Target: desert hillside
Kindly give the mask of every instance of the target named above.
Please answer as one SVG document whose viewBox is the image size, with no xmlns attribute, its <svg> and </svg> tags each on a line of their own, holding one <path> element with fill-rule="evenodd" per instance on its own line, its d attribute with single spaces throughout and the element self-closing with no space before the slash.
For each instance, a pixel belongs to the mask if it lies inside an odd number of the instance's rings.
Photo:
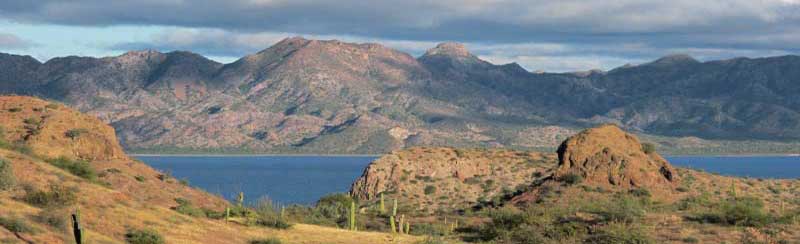
<svg viewBox="0 0 800 244">
<path fill-rule="evenodd" d="M 85 243 L 118 243 L 131 242 L 132 235 L 141 238 L 149 233 L 158 236 L 166 243 L 248 243 L 253 240 L 275 238 L 285 243 L 358 243 L 413 242 L 417 237 L 390 235 L 383 233 L 357 232 L 313 225 L 295 224 L 284 230 L 248 224 L 248 217 L 233 217 L 229 220 L 223 219 L 225 208 L 235 208 L 222 198 L 188 186 L 185 181 L 173 178 L 125 155 L 116 141 L 113 129 L 98 120 L 56 103 L 30 97 L 10 96 L 0 98 L 0 119 L 3 131 L 0 141 L 0 243 L 74 243 L 70 218 L 73 213 L 79 213 Z"/>
<path fill-rule="evenodd" d="M 409 204 L 403 209 L 413 223 L 424 223 L 429 229 L 454 241 L 485 243 L 798 243 L 800 236 L 800 181 L 788 179 L 760 179 L 723 176 L 696 170 L 674 167 L 658 153 L 656 147 L 613 125 L 602 125 L 576 134 L 563 141 L 555 155 L 508 150 L 473 150 L 442 148 L 415 148 L 391 153 L 373 162 L 353 185 L 351 193 L 367 202 L 378 204 L 381 199 Z M 481 180 L 471 185 L 466 179 L 479 174 L 482 180 L 492 180 L 494 187 L 511 189 L 500 191 L 479 187 L 487 184 Z M 480 196 L 491 196 L 488 200 L 475 201 Z M 430 209 L 439 214 L 429 215 Z"/>
</svg>

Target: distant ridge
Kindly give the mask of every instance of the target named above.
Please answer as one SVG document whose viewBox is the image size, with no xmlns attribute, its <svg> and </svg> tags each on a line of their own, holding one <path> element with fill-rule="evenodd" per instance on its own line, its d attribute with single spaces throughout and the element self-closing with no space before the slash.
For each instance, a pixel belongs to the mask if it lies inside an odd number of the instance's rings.
<svg viewBox="0 0 800 244">
<path fill-rule="evenodd" d="M 318 153 L 373 154 L 418 145 L 534 148 L 554 147 L 559 143 L 552 136 L 564 137 L 568 131 L 604 123 L 620 124 L 626 130 L 671 137 L 694 136 L 705 139 L 791 141 L 800 140 L 800 83 L 800 56 L 789 56 L 700 62 L 687 55 L 669 55 L 649 63 L 622 67 L 605 72 L 544 73 L 530 72 L 516 64 L 496 65 L 474 56 L 462 43 L 442 43 L 418 57 L 376 44 L 362 44 L 291 37 L 230 64 L 220 64 L 195 53 L 179 51 L 166 53 L 149 50 L 129 52 L 120 56 L 100 58 L 70 56 L 52 59 L 44 63 L 27 56 L 0 54 L 0 93 L 31 95 L 59 101 L 96 116 L 114 127 L 124 148 L 138 152 L 267 153 Z"/>
</svg>

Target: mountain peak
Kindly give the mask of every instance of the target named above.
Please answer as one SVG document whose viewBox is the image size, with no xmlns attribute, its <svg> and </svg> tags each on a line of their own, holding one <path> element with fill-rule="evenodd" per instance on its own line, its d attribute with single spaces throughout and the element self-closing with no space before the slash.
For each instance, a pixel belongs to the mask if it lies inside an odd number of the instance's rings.
<svg viewBox="0 0 800 244">
<path fill-rule="evenodd" d="M 700 62 L 687 54 L 671 54 L 673 55 L 668 55 L 658 59 L 650 64 L 670 65 L 674 64 L 689 63 L 698 63 Z"/>
<path fill-rule="evenodd" d="M 448 56 L 465 57 L 473 56 L 472 55 L 465 46 L 464 44 L 452 42 L 439 43 L 435 48 L 433 48 L 428 50 L 425 54 L 425 56 L 442 55 Z"/>
</svg>

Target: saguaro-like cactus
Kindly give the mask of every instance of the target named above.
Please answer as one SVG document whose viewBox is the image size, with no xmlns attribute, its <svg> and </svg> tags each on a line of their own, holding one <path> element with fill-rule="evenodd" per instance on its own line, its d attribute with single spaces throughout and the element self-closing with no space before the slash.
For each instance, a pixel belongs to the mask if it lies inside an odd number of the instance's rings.
<svg viewBox="0 0 800 244">
<path fill-rule="evenodd" d="M 397 214 L 397 199 L 394 199 L 393 201 L 393 205 L 392 216 L 396 216 Z"/>
<path fill-rule="evenodd" d="M 77 211 L 73 215 L 72 213 L 73 231 L 74 237 L 77 244 L 82 244 L 82 230 L 79 223 L 79 211 L 75 210 Z"/>
<path fill-rule="evenodd" d="M 409 234 L 410 232 L 410 222 L 407 221 L 405 227 L 405 231 L 404 229 L 405 234 Z"/>
<path fill-rule="evenodd" d="M 384 195 L 381 191 L 380 196 L 379 211 L 383 214 L 387 213 L 385 211 L 384 199 Z"/>
<path fill-rule="evenodd" d="M 226 207 L 225 214 L 225 220 L 228 221 L 230 217 L 230 207 Z"/>
<path fill-rule="evenodd" d="M 355 211 L 356 213 L 356 208 L 355 201 L 351 201 L 351 203 L 349 219 L 350 230 L 355 231 L 357 230 L 356 225 L 356 220 L 355 218 L 356 216 Z"/>
<path fill-rule="evenodd" d="M 244 194 L 245 193 L 241 192 L 238 194 L 237 203 L 239 207 L 243 207 L 244 201 Z"/>
<path fill-rule="evenodd" d="M 395 220 L 395 216 L 393 215 L 389 217 L 390 227 L 393 234 L 396 233 L 397 233 L 396 225 Z"/>
</svg>

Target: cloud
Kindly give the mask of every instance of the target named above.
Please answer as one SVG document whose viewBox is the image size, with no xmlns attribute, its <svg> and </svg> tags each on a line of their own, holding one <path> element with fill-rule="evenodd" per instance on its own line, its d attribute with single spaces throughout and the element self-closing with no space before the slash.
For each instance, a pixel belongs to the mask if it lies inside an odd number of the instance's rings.
<svg viewBox="0 0 800 244">
<path fill-rule="evenodd" d="M 36 45 L 35 43 L 25 40 L 24 40 L 13 34 L 4 33 L 0 33 L 0 49 L 27 49 Z"/>
<path fill-rule="evenodd" d="M 336 39 L 352 42 L 375 42 L 418 55 L 438 42 L 447 41 L 463 42 L 478 55 L 499 62 L 517 62 L 530 69 L 560 70 L 597 68 L 608 69 L 620 64 L 642 62 L 672 53 L 688 53 L 703 60 L 747 56 L 800 53 L 800 2 L 796 0 L 683 0 L 661 1 L 625 0 L 417 0 L 395 1 L 328 0 L 121 0 L 116 1 L 94 0 L 61 1 L 57 0 L 8 0 L 0 2 L 0 18 L 17 23 L 44 25 L 104 27 L 135 26 L 159 26 L 167 29 L 147 39 L 114 44 L 107 48 L 120 51 L 135 49 L 187 50 L 228 60 L 261 50 L 285 37 L 298 35 L 315 39 Z"/>
</svg>

